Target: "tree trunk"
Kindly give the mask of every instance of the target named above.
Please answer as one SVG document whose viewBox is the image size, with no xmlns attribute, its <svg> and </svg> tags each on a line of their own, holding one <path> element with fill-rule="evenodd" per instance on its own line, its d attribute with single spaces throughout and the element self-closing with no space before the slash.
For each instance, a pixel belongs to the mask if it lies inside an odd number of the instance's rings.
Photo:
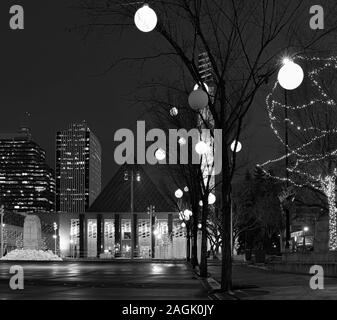
<svg viewBox="0 0 337 320">
<path fill-rule="evenodd" d="M 187 231 L 187 237 L 186 254 L 186 261 L 189 262 L 190 262 L 191 258 L 190 255 L 191 249 L 190 251 L 191 247 L 191 240 L 190 242 L 191 237 L 190 230 L 190 226 L 188 226 Z"/>
<path fill-rule="evenodd" d="M 219 254 L 219 250 L 220 246 L 219 242 L 217 242 L 215 248 L 215 254 L 218 255 Z"/>
<path fill-rule="evenodd" d="M 231 241 L 231 217 L 231 204 L 230 193 L 231 189 L 230 174 L 230 165 L 228 157 L 227 150 L 223 148 L 222 163 L 222 200 L 221 198 L 222 206 L 222 230 L 221 228 L 222 236 L 222 266 L 221 285 L 221 289 L 225 291 L 230 291 L 232 287 L 232 264 Z M 223 136 L 223 144 L 225 144 L 225 140 Z"/>
<path fill-rule="evenodd" d="M 335 191 L 336 185 L 336 175 L 334 174 L 335 175 L 326 176 L 323 180 L 322 178 L 320 182 L 321 184 L 321 188 L 327 198 L 329 210 L 329 250 L 337 250 L 337 224 L 336 213 L 337 209 L 336 208 L 336 195 Z"/>
<path fill-rule="evenodd" d="M 197 265 L 198 267 L 198 253 L 197 249 L 198 245 L 198 212 L 199 208 L 198 207 L 194 207 L 193 210 L 193 214 L 192 219 L 193 217 L 192 230 L 192 241 L 191 260 L 191 264 L 193 268 L 194 269 Z"/>
<path fill-rule="evenodd" d="M 202 226 L 202 233 L 201 248 L 200 269 L 200 276 L 205 278 L 208 276 L 207 263 L 207 226 L 208 206 L 208 196 L 203 199 L 202 222 L 201 220 Z"/>
<path fill-rule="evenodd" d="M 336 202 L 335 192 L 330 193 L 332 194 L 326 194 L 328 200 L 329 212 L 329 250 L 337 250 L 337 228 L 336 211 L 337 213 L 336 204 L 335 200 Z"/>
</svg>

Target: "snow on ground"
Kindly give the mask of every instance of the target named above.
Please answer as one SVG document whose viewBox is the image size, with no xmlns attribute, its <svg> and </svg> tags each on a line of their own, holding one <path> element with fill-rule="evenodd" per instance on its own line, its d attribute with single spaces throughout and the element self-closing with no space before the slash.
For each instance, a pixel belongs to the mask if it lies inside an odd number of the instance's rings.
<svg viewBox="0 0 337 320">
<path fill-rule="evenodd" d="M 49 250 L 47 251 L 39 250 L 21 249 L 17 249 L 8 253 L 7 255 L 0 259 L 1 260 L 14 260 L 39 261 L 62 261 L 62 259 Z"/>
</svg>

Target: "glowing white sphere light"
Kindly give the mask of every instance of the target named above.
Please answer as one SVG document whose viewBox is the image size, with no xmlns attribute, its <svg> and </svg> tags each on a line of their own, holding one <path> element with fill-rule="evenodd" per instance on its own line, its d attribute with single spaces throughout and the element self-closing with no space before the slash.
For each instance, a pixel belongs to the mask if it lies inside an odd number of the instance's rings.
<svg viewBox="0 0 337 320">
<path fill-rule="evenodd" d="M 155 29 L 158 19 L 157 21 L 157 16 L 154 10 L 150 8 L 148 4 L 144 4 L 141 8 L 139 8 L 135 14 L 134 19 L 135 24 L 138 29 L 143 32 L 150 32 Z"/>
<path fill-rule="evenodd" d="M 166 154 L 165 150 L 161 149 L 163 148 L 158 148 L 155 153 L 155 156 L 158 161 L 161 161 L 165 159 L 166 158 Z"/>
<path fill-rule="evenodd" d="M 207 107 L 208 103 L 208 96 L 206 92 L 200 89 L 199 89 L 192 91 L 188 99 L 189 106 L 194 110 L 198 110 Z"/>
<path fill-rule="evenodd" d="M 187 225 L 183 222 L 181 225 L 182 228 L 185 228 L 186 226 Z"/>
<path fill-rule="evenodd" d="M 215 203 L 216 199 L 215 195 L 212 193 L 210 193 L 208 197 L 208 204 L 213 205 Z"/>
<path fill-rule="evenodd" d="M 173 116 L 177 116 L 178 114 L 178 109 L 175 107 L 174 107 L 170 109 L 170 114 L 173 118 Z"/>
<path fill-rule="evenodd" d="M 191 215 L 193 214 L 191 210 L 186 209 L 186 211 L 185 209 L 183 215 L 184 213 L 184 216 L 185 220 L 189 220 Z"/>
<path fill-rule="evenodd" d="M 182 198 L 183 194 L 183 191 L 181 189 L 177 189 L 175 192 L 175 197 L 179 199 Z"/>
<path fill-rule="evenodd" d="M 185 138 L 184 137 L 180 137 L 178 141 L 179 144 L 182 145 L 186 145 L 186 143 L 187 143 Z"/>
<path fill-rule="evenodd" d="M 199 141 L 195 146 L 195 150 L 199 155 L 203 155 L 209 152 L 210 150 L 210 146 L 203 141 Z"/>
<path fill-rule="evenodd" d="M 231 148 L 232 152 L 236 152 L 237 153 L 241 151 L 242 149 L 242 145 L 238 140 L 237 145 L 236 142 L 237 141 L 233 141 L 232 145 L 231 143 Z M 236 150 L 235 147 L 235 145 L 236 146 Z"/>
<path fill-rule="evenodd" d="M 202 228 L 202 224 L 200 222 L 198 225 L 198 229 L 201 229 Z"/>
<path fill-rule="evenodd" d="M 186 192 L 190 191 L 189 190 L 189 189 L 186 185 L 184 188 L 185 193 Z"/>
<path fill-rule="evenodd" d="M 278 76 L 278 80 L 281 87 L 287 90 L 293 90 L 299 87 L 303 81 L 304 77 L 304 73 L 303 70 L 300 65 L 299 65 L 295 63 L 291 60 L 287 58 L 283 60 L 283 65 L 279 71 Z"/>
</svg>

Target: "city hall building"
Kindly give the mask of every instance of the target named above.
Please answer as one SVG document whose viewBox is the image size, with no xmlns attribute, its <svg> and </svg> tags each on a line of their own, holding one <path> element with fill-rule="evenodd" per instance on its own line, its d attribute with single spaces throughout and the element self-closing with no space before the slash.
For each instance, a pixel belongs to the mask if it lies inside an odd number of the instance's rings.
<svg viewBox="0 0 337 320">
<path fill-rule="evenodd" d="M 141 166 L 121 166 L 117 173 L 85 213 L 64 213 L 60 212 L 57 214 L 59 228 L 58 232 L 60 253 L 62 257 L 111 259 L 116 258 L 134 258 L 147 259 L 151 258 L 166 259 L 182 259 L 186 257 L 186 245 L 185 230 L 181 225 L 177 208 L 164 197 L 146 173 Z"/>
</svg>

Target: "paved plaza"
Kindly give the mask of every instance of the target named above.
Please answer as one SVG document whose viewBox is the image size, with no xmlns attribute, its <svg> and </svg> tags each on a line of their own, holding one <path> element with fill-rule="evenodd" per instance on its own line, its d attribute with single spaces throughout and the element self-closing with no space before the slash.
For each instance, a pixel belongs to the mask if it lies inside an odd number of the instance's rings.
<svg viewBox="0 0 337 320">
<path fill-rule="evenodd" d="M 31 263 L 22 263 L 24 270 L 24 290 L 13 291 L 9 287 L 9 269 L 12 264 L 0 262 L 0 299 L 117 299 L 134 300 L 138 299 L 157 300 L 208 300 L 208 291 L 201 281 L 195 277 L 189 266 L 184 263 L 161 263 L 117 262 L 113 263 L 91 262 Z"/>
</svg>

